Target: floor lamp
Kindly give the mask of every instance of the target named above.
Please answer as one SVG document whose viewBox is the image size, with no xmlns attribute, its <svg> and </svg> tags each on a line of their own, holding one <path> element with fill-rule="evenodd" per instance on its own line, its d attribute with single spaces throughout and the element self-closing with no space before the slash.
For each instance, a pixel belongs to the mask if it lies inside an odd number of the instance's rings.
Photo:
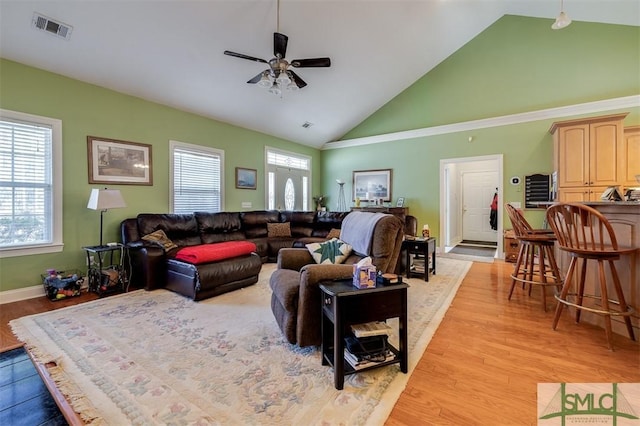
<svg viewBox="0 0 640 426">
<path fill-rule="evenodd" d="M 113 190 L 105 188 L 103 189 L 92 189 L 87 207 L 89 209 L 101 211 L 100 218 L 100 246 L 103 246 L 103 215 L 107 210 L 117 208 L 125 208 L 126 204 L 123 199 L 120 190 Z"/>
<path fill-rule="evenodd" d="M 338 179 L 335 181 L 338 183 L 339 187 L 339 194 L 338 198 L 337 211 L 347 211 L 347 210 L 344 191 L 344 186 L 345 182 L 341 181 L 342 180 Z"/>
</svg>

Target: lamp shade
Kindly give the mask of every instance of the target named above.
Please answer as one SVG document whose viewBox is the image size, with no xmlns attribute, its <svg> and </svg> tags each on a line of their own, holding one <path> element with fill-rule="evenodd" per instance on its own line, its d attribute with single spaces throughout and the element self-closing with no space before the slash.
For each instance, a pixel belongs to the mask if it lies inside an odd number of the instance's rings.
<svg viewBox="0 0 640 426">
<path fill-rule="evenodd" d="M 556 19 L 551 28 L 555 30 L 562 29 L 570 25 L 572 21 L 562 10 L 559 15 Z"/>
<path fill-rule="evenodd" d="M 125 208 L 126 204 L 121 194 L 120 190 L 114 190 L 104 188 L 106 189 L 92 189 L 87 207 L 88 209 L 99 210 L 105 210 L 117 208 Z"/>
</svg>

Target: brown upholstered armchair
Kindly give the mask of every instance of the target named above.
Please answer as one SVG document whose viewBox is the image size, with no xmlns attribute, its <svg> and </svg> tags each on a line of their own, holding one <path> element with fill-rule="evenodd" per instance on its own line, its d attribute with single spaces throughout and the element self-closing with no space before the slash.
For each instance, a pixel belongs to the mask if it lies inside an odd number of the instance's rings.
<svg viewBox="0 0 640 426">
<path fill-rule="evenodd" d="M 271 308 L 277 322 L 288 341 L 301 347 L 319 345 L 321 341 L 321 308 L 319 283 L 336 279 L 348 279 L 352 277 L 352 265 L 366 256 L 362 253 L 352 253 L 343 264 L 336 265 L 316 264 L 306 248 L 286 248 L 279 251 L 277 262 L 277 268 L 269 279 L 272 290 Z M 394 273 L 399 256 L 404 233 L 403 222 L 395 216 L 387 215 L 377 222 L 373 231 L 369 255 L 379 271 Z"/>
</svg>

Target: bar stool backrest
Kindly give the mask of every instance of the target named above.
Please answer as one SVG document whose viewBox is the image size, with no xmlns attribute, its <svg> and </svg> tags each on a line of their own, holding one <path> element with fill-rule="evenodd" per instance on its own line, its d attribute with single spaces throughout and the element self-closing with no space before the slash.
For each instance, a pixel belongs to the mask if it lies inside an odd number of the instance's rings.
<svg viewBox="0 0 640 426">
<path fill-rule="evenodd" d="M 615 233 L 609 221 L 599 212 L 595 209 L 585 205 L 573 203 L 559 203 L 548 208 L 546 214 L 547 220 L 557 239 L 559 246 L 570 251 L 593 252 L 600 252 L 609 249 L 618 250 L 618 246 Z"/>
<path fill-rule="evenodd" d="M 526 220 L 520 211 L 511 205 L 510 203 L 505 204 L 505 208 L 511 221 L 513 227 L 514 233 L 516 237 L 524 237 L 529 234 L 533 233 L 533 229 L 530 225 Z"/>
</svg>

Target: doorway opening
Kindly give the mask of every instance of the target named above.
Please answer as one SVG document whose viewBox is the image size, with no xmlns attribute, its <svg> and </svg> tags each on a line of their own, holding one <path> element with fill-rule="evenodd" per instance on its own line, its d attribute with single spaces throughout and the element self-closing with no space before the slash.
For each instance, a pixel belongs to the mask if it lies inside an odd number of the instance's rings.
<svg viewBox="0 0 640 426">
<path fill-rule="evenodd" d="M 503 155 L 484 156 L 444 159 L 440 160 L 440 225 L 439 252 L 465 257 L 480 261 L 503 256 L 503 242 L 502 209 Z M 494 196 L 497 203 L 495 217 L 491 218 L 491 213 Z"/>
</svg>

